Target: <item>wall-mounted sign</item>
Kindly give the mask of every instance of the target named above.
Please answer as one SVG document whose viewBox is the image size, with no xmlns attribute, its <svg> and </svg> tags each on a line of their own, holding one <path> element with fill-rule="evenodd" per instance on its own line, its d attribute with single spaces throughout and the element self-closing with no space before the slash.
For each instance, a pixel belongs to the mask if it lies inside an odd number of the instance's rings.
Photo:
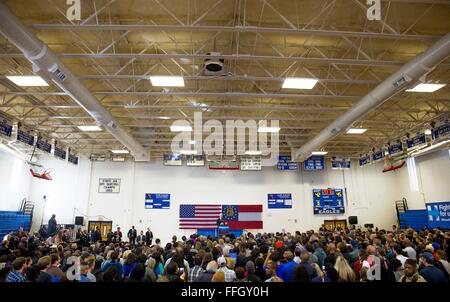
<svg viewBox="0 0 450 302">
<path fill-rule="evenodd" d="M 309 158 L 304 161 L 304 169 L 305 171 L 324 170 L 324 156 L 310 156 Z"/>
<path fill-rule="evenodd" d="M 297 171 L 299 167 L 297 162 L 292 162 L 291 160 L 291 156 L 289 155 L 281 155 L 283 156 L 279 156 L 278 160 L 277 167 L 278 170 L 287 171 Z"/>
<path fill-rule="evenodd" d="M 120 187 L 121 179 L 119 178 L 99 178 L 99 183 L 98 192 L 101 193 L 120 193 Z"/>
<path fill-rule="evenodd" d="M 350 169 L 351 165 L 351 160 L 350 158 L 336 157 L 332 157 L 331 164 L 332 165 L 332 169 L 337 170 Z"/>
<path fill-rule="evenodd" d="M 240 170 L 248 170 L 252 171 L 261 170 L 261 156 L 241 156 L 240 159 Z"/>
<path fill-rule="evenodd" d="M 33 146 L 34 144 L 34 135 L 30 133 L 30 130 L 22 126 L 23 127 L 19 127 L 17 131 L 17 141 L 23 142 L 24 143 L 30 146 Z"/>
<path fill-rule="evenodd" d="M 78 156 L 77 156 L 73 154 L 69 153 L 68 160 L 69 162 L 73 164 L 78 165 Z"/>
<path fill-rule="evenodd" d="M 432 129 L 432 139 L 434 140 L 442 138 L 449 138 L 450 134 L 450 122 L 447 122 L 437 127 Z"/>
<path fill-rule="evenodd" d="M 273 194 L 275 193 L 271 193 L 269 194 L 268 195 L 268 208 L 270 209 L 283 208 L 292 208 L 292 194 L 290 193 L 281 193 Z"/>
<path fill-rule="evenodd" d="M 204 166 L 205 164 L 205 159 L 203 155 L 187 155 L 186 158 L 186 165 L 189 166 Z"/>
<path fill-rule="evenodd" d="M 212 170 L 239 170 L 239 163 L 235 160 L 214 160 L 209 162 L 209 169 Z"/>
<path fill-rule="evenodd" d="M 388 148 L 389 155 L 393 155 L 398 153 L 402 153 L 403 151 L 403 145 L 401 141 L 394 143 L 392 143 Z"/>
<path fill-rule="evenodd" d="M 170 194 L 164 193 L 146 193 L 145 196 L 145 209 L 170 209 Z"/>
<path fill-rule="evenodd" d="M 360 157 L 359 161 L 359 165 L 362 166 L 366 165 L 370 163 L 370 156 L 368 155 L 362 155 L 364 156 Z"/>
<path fill-rule="evenodd" d="M 66 158 L 67 153 L 66 148 L 61 147 L 57 147 L 55 144 L 54 151 L 54 156 L 61 159 L 65 160 Z"/>
<path fill-rule="evenodd" d="M 439 227 L 443 229 L 450 229 L 450 201 L 446 202 L 428 203 L 427 202 L 426 207 L 428 215 L 428 228 L 434 228 Z"/>
<path fill-rule="evenodd" d="M 344 204 L 344 198 L 342 189 L 336 189 L 331 188 L 327 189 L 313 189 L 313 204 L 314 214 L 341 214 L 345 213 Z"/>
<path fill-rule="evenodd" d="M 385 156 L 384 150 L 381 150 L 373 152 L 372 157 L 373 162 L 375 162 L 384 158 Z"/>
<path fill-rule="evenodd" d="M 41 137 L 40 136 L 37 140 L 36 144 L 36 148 L 37 148 L 45 152 L 50 153 L 51 153 L 51 147 L 52 147 L 51 143 L 47 142 L 46 140 Z"/>
<path fill-rule="evenodd" d="M 423 133 L 414 137 L 407 139 L 407 148 L 410 149 L 426 144 L 426 135 Z"/>
<path fill-rule="evenodd" d="M 163 164 L 167 166 L 181 166 L 182 164 L 182 156 L 179 154 L 164 154 L 163 160 Z"/>
<path fill-rule="evenodd" d="M 7 136 L 5 137 L 10 138 L 12 134 L 13 120 L 14 119 L 5 113 L 1 112 L 0 113 L 0 135 Z"/>
</svg>

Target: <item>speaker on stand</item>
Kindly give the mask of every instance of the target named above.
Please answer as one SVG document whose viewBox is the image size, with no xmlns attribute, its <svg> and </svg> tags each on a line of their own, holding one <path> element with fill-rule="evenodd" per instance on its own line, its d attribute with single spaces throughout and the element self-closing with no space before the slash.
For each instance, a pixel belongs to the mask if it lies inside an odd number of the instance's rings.
<svg viewBox="0 0 450 302">
<path fill-rule="evenodd" d="M 358 224 L 358 220 L 357 216 L 349 216 L 348 218 L 350 226 L 351 225 L 356 225 Z"/>
</svg>

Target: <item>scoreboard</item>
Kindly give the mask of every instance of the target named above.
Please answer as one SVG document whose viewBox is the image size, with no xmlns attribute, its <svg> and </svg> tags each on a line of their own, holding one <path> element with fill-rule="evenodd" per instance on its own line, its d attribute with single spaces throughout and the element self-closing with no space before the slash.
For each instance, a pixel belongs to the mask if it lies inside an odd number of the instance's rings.
<svg viewBox="0 0 450 302">
<path fill-rule="evenodd" d="M 313 204 L 314 214 L 341 214 L 345 213 L 344 203 L 343 190 L 339 189 L 327 188 L 329 189 L 313 189 Z"/>
</svg>

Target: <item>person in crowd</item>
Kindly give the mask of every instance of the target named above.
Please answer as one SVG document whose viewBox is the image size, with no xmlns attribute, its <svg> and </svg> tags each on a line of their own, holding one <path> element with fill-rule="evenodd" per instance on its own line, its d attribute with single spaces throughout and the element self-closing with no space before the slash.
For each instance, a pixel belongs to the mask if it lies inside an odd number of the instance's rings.
<svg viewBox="0 0 450 302">
<path fill-rule="evenodd" d="M 136 241 L 138 245 L 142 247 L 146 242 L 146 238 L 144 234 L 143 230 L 141 230 L 139 235 L 137 236 Z"/>
<path fill-rule="evenodd" d="M 248 282 L 262 282 L 262 280 L 255 274 L 256 270 L 254 262 L 250 260 L 246 263 L 245 268 L 246 278 Z"/>
<path fill-rule="evenodd" d="M 285 283 L 291 281 L 294 268 L 298 265 L 297 264 L 294 260 L 294 256 L 290 250 L 288 250 L 284 252 L 283 256 L 286 260 L 286 263 L 283 265 L 281 275 L 281 277 Z M 309 256 L 308 254 L 308 258 L 309 260 Z M 307 252 L 303 252 L 306 253 L 307 255 Z"/>
<path fill-rule="evenodd" d="M 404 268 L 404 264 L 408 258 L 408 257 L 405 256 L 402 248 L 400 244 L 396 243 L 394 243 L 393 247 L 393 251 L 395 258 L 399 260 L 401 262 L 402 266 L 402 268 Z"/>
<path fill-rule="evenodd" d="M 427 282 L 427 280 L 419 274 L 417 267 L 417 263 L 413 260 L 408 258 L 405 262 L 404 267 L 404 274 L 399 278 L 398 282 Z"/>
<path fill-rule="evenodd" d="M 2 240 L 2 244 L 4 242 L 8 242 L 12 237 L 13 236 L 13 232 L 12 230 L 8 230 L 6 234 L 6 236 L 5 234 Z"/>
<path fill-rule="evenodd" d="M 404 268 L 402 268 L 402 265 L 399 259 L 393 258 L 389 263 L 389 269 L 394 273 L 397 283 L 404 274 Z"/>
<path fill-rule="evenodd" d="M 448 282 L 448 279 L 446 278 L 444 273 L 434 265 L 434 255 L 427 251 L 419 255 L 419 265 L 421 268 L 419 272 L 422 277 L 428 282 L 438 283 L 443 282 Z"/>
<path fill-rule="evenodd" d="M 311 282 L 311 279 L 309 274 L 305 266 L 299 265 L 295 267 L 292 274 L 292 279 L 289 281 L 296 282 Z"/>
<path fill-rule="evenodd" d="M 96 282 L 96 279 L 92 272 L 94 270 L 95 264 L 95 260 L 92 258 L 88 258 L 86 259 L 80 263 L 80 278 L 79 282 L 85 283 L 86 282 Z"/>
<path fill-rule="evenodd" d="M 309 260 L 310 254 L 306 251 L 301 253 L 301 261 L 299 265 L 300 266 L 304 267 L 308 275 L 309 280 L 311 280 L 318 276 L 316 271 L 309 262 Z M 289 281 L 289 280 L 283 278 L 284 282 Z"/>
<path fill-rule="evenodd" d="M 283 280 L 279 277 L 277 276 L 278 264 L 275 262 L 271 262 L 268 266 L 266 270 L 266 273 L 268 277 L 265 281 L 266 282 L 283 282 Z"/>
<path fill-rule="evenodd" d="M 112 258 L 109 260 L 104 261 L 101 268 L 103 272 L 107 272 L 110 267 L 114 267 L 116 269 L 115 274 L 117 275 L 114 280 L 119 277 L 121 278 L 123 275 L 123 268 L 122 264 L 118 261 L 119 255 L 119 253 L 115 251 L 113 251 L 110 256 Z M 108 274 L 113 275 L 114 275 L 112 271 Z"/>
<path fill-rule="evenodd" d="M 220 271 L 217 271 L 213 276 L 211 280 L 211 282 L 226 282 L 225 280 L 225 276 L 224 272 Z"/>
<path fill-rule="evenodd" d="M 317 283 L 318 282 L 338 282 L 339 278 L 339 274 L 334 267 L 335 266 L 329 265 L 326 267 L 325 268 L 325 272 L 322 273 L 322 275 L 319 275 L 311 280 L 311 282 Z"/>
<path fill-rule="evenodd" d="M 52 215 L 48 222 L 48 229 L 47 227 L 48 234 L 49 236 L 53 236 L 57 231 L 57 225 L 56 216 L 57 215 L 53 214 Z"/>
<path fill-rule="evenodd" d="M 132 227 L 128 232 L 127 236 L 129 240 L 129 242 L 133 247 L 135 244 L 137 236 L 137 232 L 134 226 L 132 226 Z"/>
<path fill-rule="evenodd" d="M 98 226 L 96 226 L 92 236 L 93 237 L 92 240 L 94 243 L 98 242 L 102 240 L 102 237 Z"/>
<path fill-rule="evenodd" d="M 226 257 L 220 256 L 217 261 L 218 267 L 219 267 L 218 272 L 222 272 L 224 274 L 224 278 L 225 282 L 234 282 L 236 279 L 236 275 L 235 271 L 228 268 L 227 265 L 227 260 L 224 258 Z"/>
<path fill-rule="evenodd" d="M 148 227 L 146 232 L 145 235 L 145 242 L 146 246 L 151 246 L 153 241 L 153 233 L 150 228 L 151 227 Z"/>
<path fill-rule="evenodd" d="M 123 265 L 123 274 L 126 279 L 127 276 L 128 278 L 130 274 L 136 266 L 136 256 L 134 253 L 130 252 L 127 257 L 124 264 Z"/>
<path fill-rule="evenodd" d="M 350 266 L 347 261 L 341 253 L 336 253 L 335 259 L 335 263 L 334 267 L 338 273 L 340 282 L 355 282 L 356 280 L 356 275 L 352 268 Z"/>
<path fill-rule="evenodd" d="M 25 282 L 27 281 L 26 272 L 28 267 L 27 262 L 28 264 L 27 258 L 23 257 L 18 257 L 20 258 L 15 259 L 12 264 L 12 270 L 7 276 L 5 281 L 8 282 Z"/>
<path fill-rule="evenodd" d="M 205 271 L 200 274 L 194 281 L 195 282 L 211 282 L 212 278 L 217 271 L 218 269 L 217 262 L 213 261 L 209 261 L 207 265 Z"/>
</svg>

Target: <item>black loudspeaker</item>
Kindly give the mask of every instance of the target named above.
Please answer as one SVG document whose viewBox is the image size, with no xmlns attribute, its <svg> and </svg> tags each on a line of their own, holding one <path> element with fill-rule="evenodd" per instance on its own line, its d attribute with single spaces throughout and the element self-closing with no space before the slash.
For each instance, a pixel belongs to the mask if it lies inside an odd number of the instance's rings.
<svg viewBox="0 0 450 302">
<path fill-rule="evenodd" d="M 82 216 L 76 216 L 75 219 L 75 225 L 82 226 L 83 224 L 84 217 Z"/>
<path fill-rule="evenodd" d="M 370 228 L 370 229 L 374 228 L 374 224 L 365 224 L 364 227 L 366 228 Z"/>
<path fill-rule="evenodd" d="M 351 225 L 358 224 L 358 221 L 357 216 L 349 216 L 348 218 L 350 226 Z"/>
</svg>

